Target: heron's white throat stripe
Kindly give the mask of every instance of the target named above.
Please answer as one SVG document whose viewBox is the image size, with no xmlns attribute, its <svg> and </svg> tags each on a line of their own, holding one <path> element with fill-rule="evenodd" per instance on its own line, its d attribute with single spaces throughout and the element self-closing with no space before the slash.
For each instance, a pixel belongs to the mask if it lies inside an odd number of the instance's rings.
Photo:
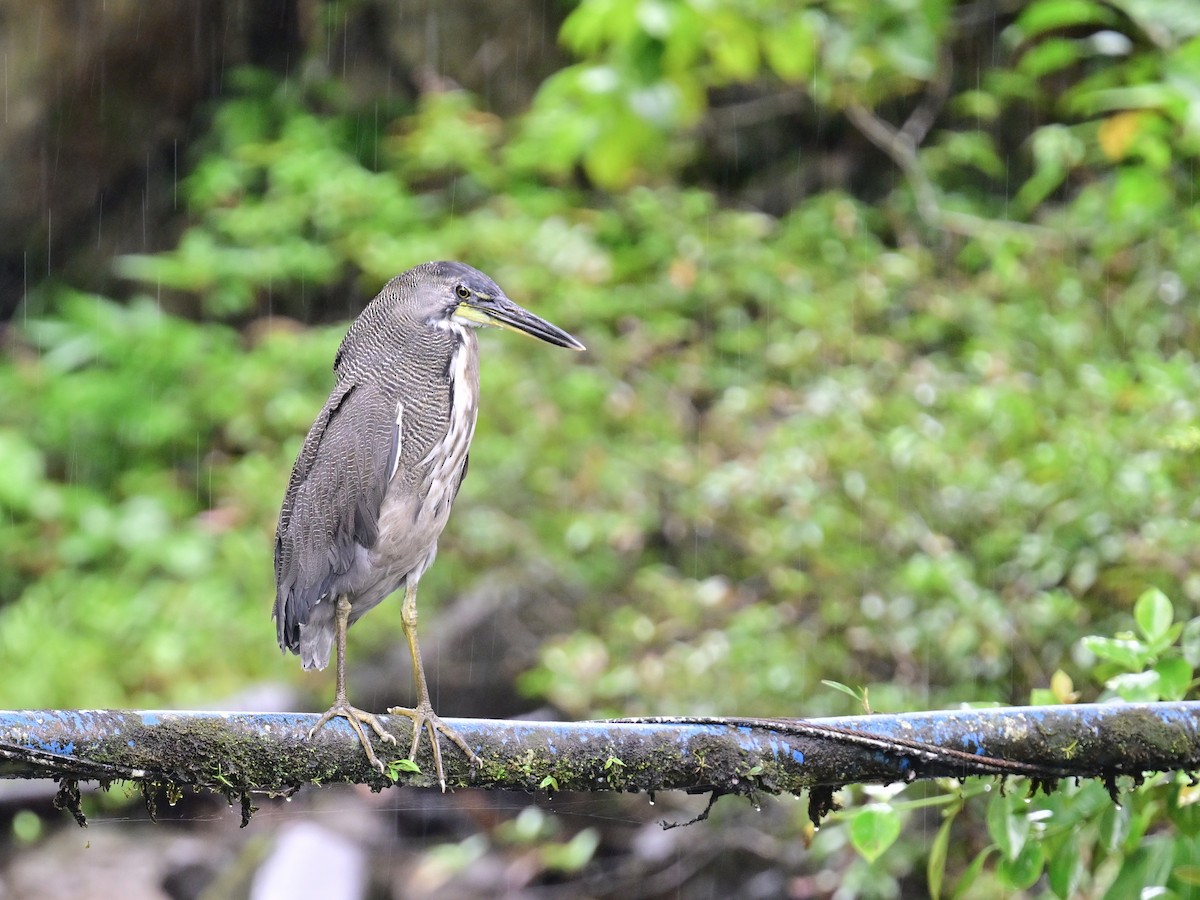
<svg viewBox="0 0 1200 900">
<path fill-rule="evenodd" d="M 435 461 L 435 467 L 431 473 L 435 486 L 442 487 L 456 478 L 473 436 L 475 421 L 474 408 L 477 399 L 471 395 L 467 373 L 470 354 L 464 337 L 454 349 L 450 360 L 448 381 L 450 406 L 449 420 L 445 436 L 434 445 L 422 461 L 422 465 Z M 460 324 L 455 330 L 465 330 Z M 452 490 L 448 498 L 453 498 Z"/>
<path fill-rule="evenodd" d="M 392 447 L 392 455 L 388 478 L 389 482 L 395 475 L 399 467 L 401 455 L 401 447 L 403 436 L 402 428 L 403 416 L 403 404 L 398 401 L 397 404 L 395 430 Z"/>
</svg>

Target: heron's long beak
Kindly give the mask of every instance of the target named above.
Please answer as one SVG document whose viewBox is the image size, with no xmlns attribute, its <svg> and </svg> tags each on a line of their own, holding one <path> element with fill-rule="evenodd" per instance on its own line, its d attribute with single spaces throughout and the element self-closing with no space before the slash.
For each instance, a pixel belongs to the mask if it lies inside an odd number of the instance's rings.
<svg viewBox="0 0 1200 900">
<path fill-rule="evenodd" d="M 458 305 L 455 315 L 478 324 L 494 326 L 526 334 L 557 346 L 575 350 L 585 350 L 584 345 L 573 336 L 549 322 L 528 311 L 502 295 L 480 301 L 467 301 Z"/>
</svg>

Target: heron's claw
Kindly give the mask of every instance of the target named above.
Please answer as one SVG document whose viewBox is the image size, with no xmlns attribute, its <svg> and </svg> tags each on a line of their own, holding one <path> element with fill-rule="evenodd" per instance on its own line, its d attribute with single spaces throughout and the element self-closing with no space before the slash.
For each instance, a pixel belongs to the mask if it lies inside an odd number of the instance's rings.
<svg viewBox="0 0 1200 900">
<path fill-rule="evenodd" d="M 382 773 L 386 770 L 384 764 L 378 760 L 370 741 L 362 725 L 367 724 L 384 743 L 396 743 L 395 737 L 384 729 L 376 715 L 351 706 L 348 702 L 342 701 L 336 703 L 321 716 L 317 723 L 307 734 L 310 741 L 316 733 L 334 718 L 344 718 L 359 738 L 368 760 L 371 765 Z"/>
<path fill-rule="evenodd" d="M 423 703 L 414 708 L 394 707 L 387 709 L 388 714 L 405 716 L 413 720 L 413 737 L 409 758 L 415 762 L 417 751 L 422 733 L 428 731 L 439 786 L 445 793 L 446 783 L 438 735 L 438 731 L 459 748 L 467 757 L 472 768 L 479 766 L 483 761 L 468 745 L 459 733 L 445 724 L 428 703 Z"/>
</svg>

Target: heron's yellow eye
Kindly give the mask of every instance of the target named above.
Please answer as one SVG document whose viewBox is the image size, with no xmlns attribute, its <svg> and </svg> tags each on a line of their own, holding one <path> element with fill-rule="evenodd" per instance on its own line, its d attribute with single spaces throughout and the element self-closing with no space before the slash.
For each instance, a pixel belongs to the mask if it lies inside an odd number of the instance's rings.
<svg viewBox="0 0 1200 900">
<path fill-rule="evenodd" d="M 460 284 L 456 286 L 455 291 L 458 297 L 463 300 L 469 299 L 471 296 L 471 291 L 463 285 Z"/>
</svg>

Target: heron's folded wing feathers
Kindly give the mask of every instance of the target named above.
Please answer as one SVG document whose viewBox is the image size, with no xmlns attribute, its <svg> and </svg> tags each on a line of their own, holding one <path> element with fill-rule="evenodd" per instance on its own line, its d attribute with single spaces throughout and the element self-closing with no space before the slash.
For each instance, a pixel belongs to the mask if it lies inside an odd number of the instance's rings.
<svg viewBox="0 0 1200 900">
<path fill-rule="evenodd" d="M 275 553 L 277 594 L 274 612 L 281 647 L 296 651 L 299 644 L 299 630 L 313 607 L 352 566 L 360 548 L 372 548 L 378 537 L 378 518 L 398 448 L 399 435 L 396 408 L 375 384 L 344 382 L 336 387 L 307 435 L 294 466 L 279 521 Z"/>
</svg>

